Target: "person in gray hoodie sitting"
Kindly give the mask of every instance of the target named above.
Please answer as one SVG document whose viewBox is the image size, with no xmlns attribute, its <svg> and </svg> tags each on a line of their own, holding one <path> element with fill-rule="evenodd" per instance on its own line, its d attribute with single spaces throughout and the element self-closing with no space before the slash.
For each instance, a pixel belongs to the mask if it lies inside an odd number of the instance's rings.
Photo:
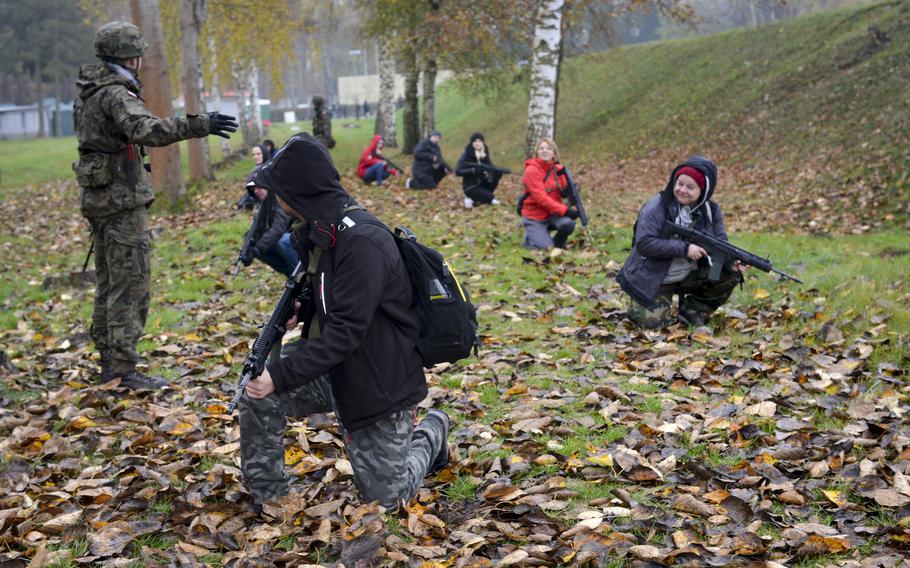
<svg viewBox="0 0 910 568">
<path fill-rule="evenodd" d="M 711 258 L 703 247 L 680 240 L 664 223 L 668 221 L 702 232 L 722 240 L 728 240 L 722 212 L 719 206 L 711 200 L 716 187 L 717 169 L 713 161 L 701 156 L 693 156 L 674 169 L 664 190 L 646 203 L 640 211 L 635 224 L 632 251 L 616 278 L 622 289 L 633 301 L 627 316 L 639 326 L 648 329 L 660 328 L 673 322 L 671 311 L 674 293 L 679 297 L 678 319 L 689 326 L 702 326 L 713 312 L 727 301 L 736 285 L 741 282 L 746 267 L 737 261 L 725 267 L 719 280 L 713 282 L 708 280 Z"/>
</svg>

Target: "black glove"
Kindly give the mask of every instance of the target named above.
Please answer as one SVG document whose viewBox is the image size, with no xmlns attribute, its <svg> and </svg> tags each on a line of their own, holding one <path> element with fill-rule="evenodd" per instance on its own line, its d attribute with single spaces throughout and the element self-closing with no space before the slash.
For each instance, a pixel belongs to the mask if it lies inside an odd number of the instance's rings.
<svg viewBox="0 0 910 568">
<path fill-rule="evenodd" d="M 578 219 L 579 215 L 577 208 L 574 206 L 570 206 L 566 212 L 566 216 L 573 220 Z"/>
<path fill-rule="evenodd" d="M 256 252 L 255 247 L 250 247 L 243 251 L 240 259 L 244 266 L 250 266 L 256 256 Z"/>
<path fill-rule="evenodd" d="M 238 124 L 235 117 L 221 114 L 217 112 L 210 112 L 208 114 L 210 122 L 209 129 L 209 134 L 212 134 L 220 136 L 224 138 L 229 138 L 229 134 L 234 132 L 238 129 Z"/>
</svg>

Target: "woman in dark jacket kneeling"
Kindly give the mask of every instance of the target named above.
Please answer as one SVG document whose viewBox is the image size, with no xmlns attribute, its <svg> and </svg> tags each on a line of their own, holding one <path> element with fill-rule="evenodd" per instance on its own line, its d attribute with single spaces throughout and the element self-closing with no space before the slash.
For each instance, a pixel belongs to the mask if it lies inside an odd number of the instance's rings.
<svg viewBox="0 0 910 568">
<path fill-rule="evenodd" d="M 720 280 L 712 282 L 707 279 L 711 259 L 704 248 L 681 240 L 665 225 L 666 221 L 682 225 L 722 240 L 728 241 L 721 208 L 710 199 L 715 191 L 717 176 L 716 165 L 709 159 L 695 155 L 675 168 L 665 189 L 642 207 L 635 225 L 632 251 L 616 278 L 621 287 L 633 299 L 628 315 L 639 326 L 650 329 L 662 327 L 673 322 L 670 316 L 673 294 L 679 295 L 678 319 L 687 325 L 702 326 L 710 314 L 728 300 L 734 288 L 741 280 L 745 267 L 737 261 L 723 270 Z"/>
<path fill-rule="evenodd" d="M 470 141 L 457 163 L 455 174 L 462 177 L 463 189 L 465 196 L 465 208 L 471 208 L 475 204 L 493 204 L 497 206 L 500 202 L 493 196 L 503 174 L 502 172 L 484 168 L 495 168 L 490 157 L 490 152 L 481 133 L 475 133 L 470 136 Z"/>
</svg>

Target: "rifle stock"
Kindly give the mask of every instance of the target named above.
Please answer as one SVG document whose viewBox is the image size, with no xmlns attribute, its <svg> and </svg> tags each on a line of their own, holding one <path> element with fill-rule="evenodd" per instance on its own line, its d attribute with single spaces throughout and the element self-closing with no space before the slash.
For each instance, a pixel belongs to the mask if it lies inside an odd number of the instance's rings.
<svg viewBox="0 0 910 568">
<path fill-rule="evenodd" d="M 708 261 L 710 266 L 708 278 L 709 281 L 717 281 L 724 266 L 737 260 L 744 264 L 755 267 L 765 272 L 773 272 L 785 278 L 803 284 L 801 280 L 780 270 L 773 267 L 771 261 L 766 259 L 714 237 L 669 221 L 665 221 L 665 228 L 676 234 L 685 241 L 701 246 L 709 252 Z"/>
<path fill-rule="evenodd" d="M 242 369 L 240 382 L 228 407 L 228 415 L 233 412 L 243 395 L 249 382 L 262 374 L 269 354 L 275 343 L 280 341 L 286 331 L 285 326 L 294 313 L 295 303 L 298 299 L 305 299 L 309 293 L 308 283 L 301 273 L 302 263 L 298 262 L 292 274 L 287 280 L 284 286 L 284 292 L 276 304 L 268 320 L 254 343 L 250 354 L 245 361 Z"/>
</svg>

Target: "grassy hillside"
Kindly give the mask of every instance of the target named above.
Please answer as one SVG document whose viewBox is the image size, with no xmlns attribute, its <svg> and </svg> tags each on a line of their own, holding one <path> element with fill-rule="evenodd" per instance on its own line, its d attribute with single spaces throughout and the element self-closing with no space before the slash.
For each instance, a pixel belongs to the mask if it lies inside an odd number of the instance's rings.
<svg viewBox="0 0 910 568">
<path fill-rule="evenodd" d="M 694 151 L 709 155 L 719 161 L 722 189 L 739 191 L 744 215 L 753 200 L 778 200 L 789 205 L 790 213 L 812 214 L 809 206 L 824 197 L 819 211 L 841 222 L 841 231 L 889 220 L 887 214 L 904 221 L 910 186 L 910 147 L 907 136 L 910 122 L 910 2 L 884 2 L 857 9 L 842 10 L 747 30 L 735 30 L 710 36 L 638 45 L 566 60 L 561 78 L 557 133 L 563 159 L 571 164 L 605 164 L 607 171 L 583 181 L 596 189 L 652 191 L 660 187 L 671 163 Z M 443 141 L 448 156 L 459 152 L 472 131 L 483 130 L 498 161 L 514 167 L 520 165 L 527 105 L 527 80 L 525 76 L 495 103 L 444 88 L 439 98 L 439 124 L 448 137 Z M 781 220 L 814 228 L 787 215 Z M 611 175 L 618 167 L 627 167 L 625 174 Z M 855 218 L 857 204 L 866 214 Z M 640 163 L 640 171 L 628 167 Z"/>
</svg>

